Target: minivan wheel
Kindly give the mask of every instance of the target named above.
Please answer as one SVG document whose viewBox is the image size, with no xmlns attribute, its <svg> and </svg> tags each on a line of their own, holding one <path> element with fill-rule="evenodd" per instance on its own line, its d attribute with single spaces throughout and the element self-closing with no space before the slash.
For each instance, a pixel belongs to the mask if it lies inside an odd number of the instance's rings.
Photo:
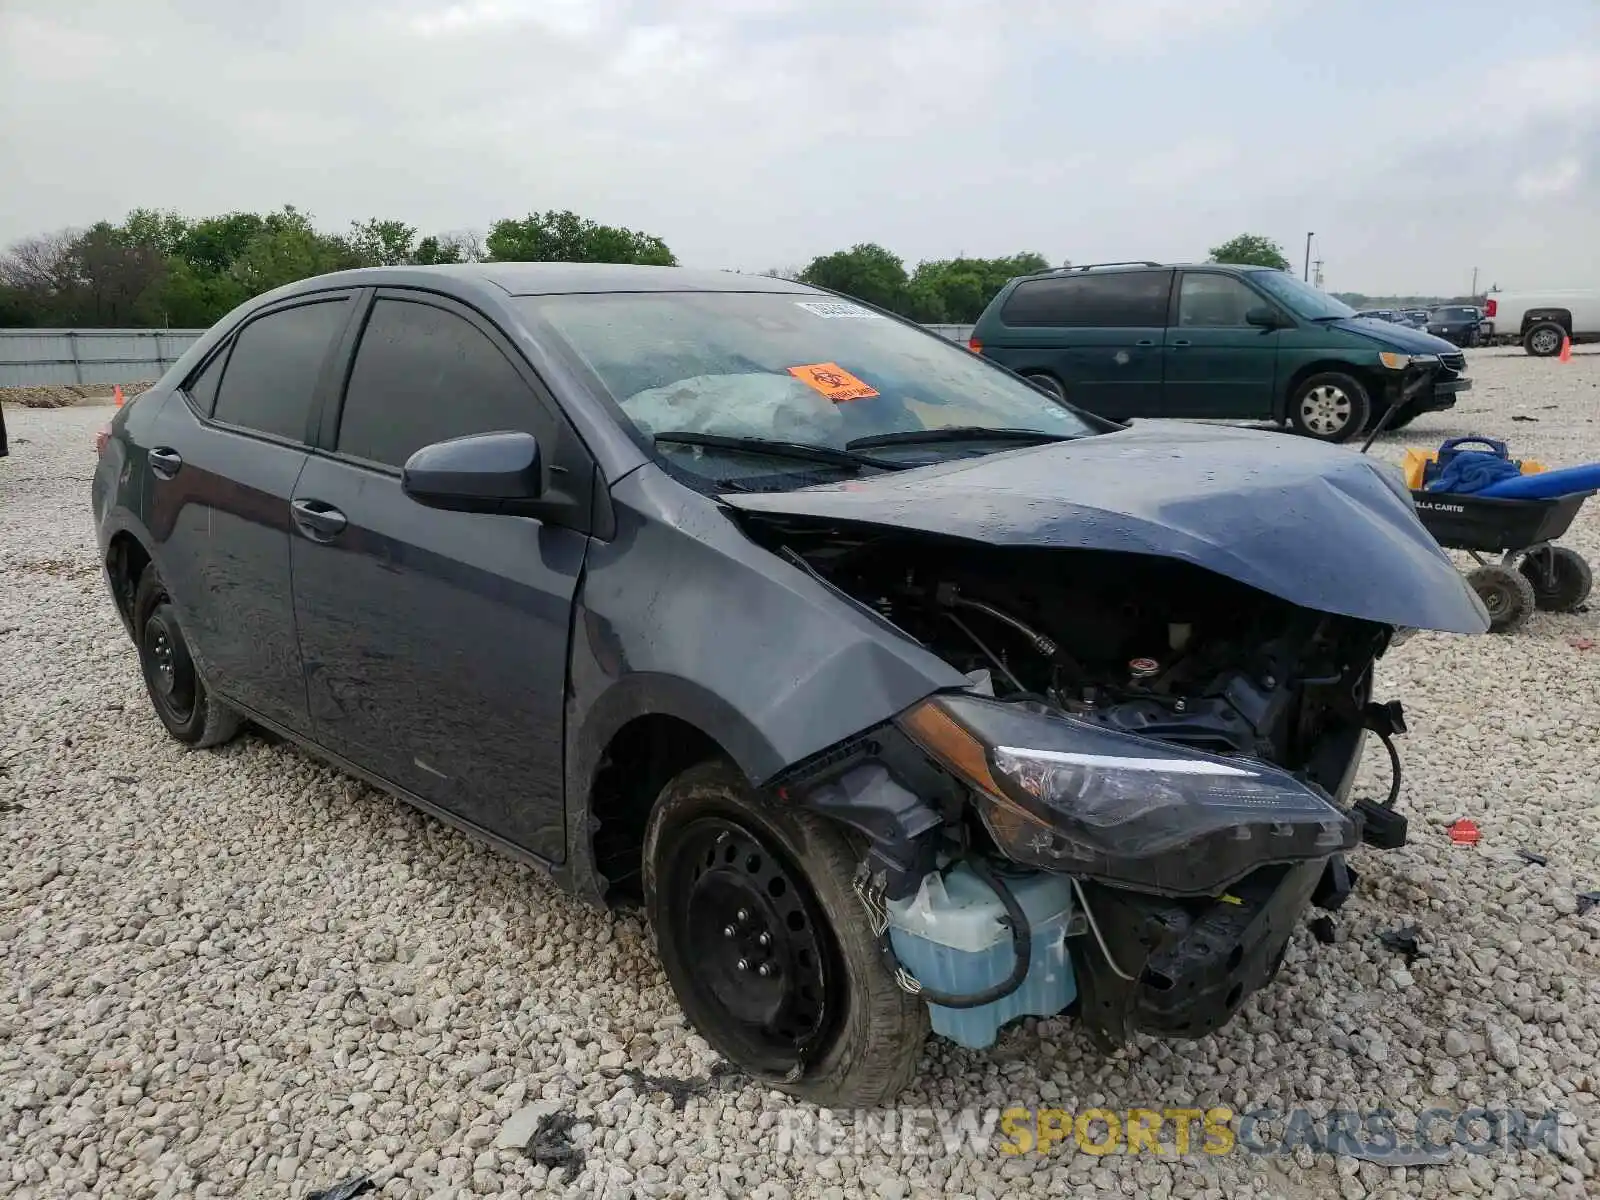
<svg viewBox="0 0 1600 1200">
<path fill-rule="evenodd" d="M 927 1029 L 927 1007 L 901 989 L 884 966 L 864 908 L 850 886 L 857 858 L 840 830 L 813 814 L 763 798 L 730 765 L 716 761 L 691 767 L 664 788 L 649 819 L 644 844 L 644 901 L 665 973 L 689 1021 L 706 1040 L 738 1069 L 781 1091 L 822 1104 L 874 1107 L 892 1100 L 914 1077 Z"/>
<path fill-rule="evenodd" d="M 133 626 L 146 688 L 158 718 L 176 740 L 194 748 L 205 748 L 222 744 L 238 734 L 243 718 L 209 694 L 196 669 L 174 605 L 154 566 L 148 566 L 141 576 L 133 605 Z"/>
<path fill-rule="evenodd" d="M 1299 433 L 1328 443 L 1342 443 L 1357 435 L 1367 422 L 1372 407 L 1366 388 L 1352 376 L 1336 372 L 1325 372 L 1310 376 L 1300 384 L 1291 398 L 1288 408 L 1289 424 Z"/>
<path fill-rule="evenodd" d="M 1560 351 L 1566 332 L 1562 326 L 1553 322 L 1545 322 L 1532 326 L 1524 336 L 1523 343 L 1526 353 L 1536 357 L 1549 357 L 1557 355 Z"/>
<path fill-rule="evenodd" d="M 1066 401 L 1066 394 L 1064 386 L 1058 378 L 1046 372 L 1026 372 L 1022 375 L 1031 382 L 1059 400 Z"/>
</svg>

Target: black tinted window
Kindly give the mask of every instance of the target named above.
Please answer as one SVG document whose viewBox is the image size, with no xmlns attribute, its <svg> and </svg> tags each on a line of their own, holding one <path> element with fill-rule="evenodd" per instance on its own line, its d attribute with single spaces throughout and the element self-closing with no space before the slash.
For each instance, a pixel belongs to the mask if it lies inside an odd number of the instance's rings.
<svg viewBox="0 0 1600 1200">
<path fill-rule="evenodd" d="M 299 441 L 303 440 L 319 376 L 332 343 L 340 331 L 347 314 L 347 301 L 341 299 L 280 310 L 246 324 L 235 340 L 215 403 L 214 416 L 218 420 Z"/>
<path fill-rule="evenodd" d="M 549 437 L 537 399 L 493 341 L 465 319 L 432 305 L 381 299 L 374 306 L 359 347 L 344 403 L 337 443 L 340 452 L 399 468 L 419 447 L 468 434 L 513 430 Z"/>
<path fill-rule="evenodd" d="M 225 347 L 210 360 L 201 372 L 193 378 L 186 389 L 200 411 L 209 416 L 214 411 L 218 387 L 230 348 Z"/>
<path fill-rule="evenodd" d="M 1171 271 L 1153 272 L 1117 272 L 1068 274 L 1044 277 L 1020 283 L 1001 310 L 1002 323 L 1014 327 L 1088 327 L 1092 328 L 1164 326 L 1171 284 Z"/>
</svg>

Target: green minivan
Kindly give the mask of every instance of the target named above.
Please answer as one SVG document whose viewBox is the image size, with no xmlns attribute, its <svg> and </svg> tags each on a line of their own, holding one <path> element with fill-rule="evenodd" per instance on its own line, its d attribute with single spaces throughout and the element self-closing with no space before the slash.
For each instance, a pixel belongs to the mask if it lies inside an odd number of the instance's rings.
<svg viewBox="0 0 1600 1200">
<path fill-rule="evenodd" d="M 1386 427 L 1401 428 L 1423 412 L 1448 409 L 1470 385 L 1461 349 L 1438 337 L 1384 320 L 1359 318 L 1349 306 L 1278 269 L 1223 264 L 1170 265 L 1142 262 L 1062 268 L 1012 279 L 996 294 L 975 325 L 969 347 L 1081 408 L 1116 420 L 1134 417 L 1260 419 L 1285 423 L 1306 436 L 1335 444 L 1354 437 L 1393 410 Z"/>
</svg>

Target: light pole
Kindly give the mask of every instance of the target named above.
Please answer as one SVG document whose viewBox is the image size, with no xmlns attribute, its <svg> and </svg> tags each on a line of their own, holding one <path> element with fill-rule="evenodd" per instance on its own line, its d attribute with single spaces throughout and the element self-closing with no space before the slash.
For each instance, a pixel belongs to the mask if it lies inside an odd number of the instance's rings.
<svg viewBox="0 0 1600 1200">
<path fill-rule="evenodd" d="M 1303 281 L 1309 282 L 1310 274 L 1310 261 L 1312 240 L 1314 236 L 1314 232 L 1308 232 L 1306 236 L 1305 259 L 1303 271 Z"/>
</svg>

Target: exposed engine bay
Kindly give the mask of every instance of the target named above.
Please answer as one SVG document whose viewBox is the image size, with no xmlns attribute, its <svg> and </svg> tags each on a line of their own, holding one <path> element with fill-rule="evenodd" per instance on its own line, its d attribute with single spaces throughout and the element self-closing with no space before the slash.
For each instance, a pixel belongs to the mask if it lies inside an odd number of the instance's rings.
<svg viewBox="0 0 1600 1200">
<path fill-rule="evenodd" d="M 1199 1037 L 1226 1023 L 1243 999 L 1274 976 L 1293 928 L 1308 902 L 1337 908 L 1354 884 L 1342 854 L 1361 836 L 1379 846 L 1403 843 L 1404 819 L 1370 800 L 1353 807 L 1348 795 L 1368 729 L 1381 736 L 1399 775 L 1390 735 L 1405 731 L 1398 707 L 1371 703 L 1373 666 L 1395 635 L 1391 626 L 1307 610 L 1211 571 L 1169 558 L 1118 552 L 986 547 L 951 539 L 767 518 L 755 534 L 775 550 L 964 672 L 991 708 L 1109 731 L 1113 751 L 1035 750 L 1034 776 L 1043 778 L 1051 762 L 1114 762 L 1127 734 L 1198 753 L 1208 771 L 1226 772 L 1228 762 L 1261 764 L 1329 816 L 1307 839 L 1274 838 L 1289 826 L 1261 815 L 1221 816 L 1228 794 L 1208 817 L 1216 826 L 1174 851 L 1172 842 L 1135 871 L 1116 855 L 1138 849 L 1088 850 L 1074 843 L 1072 805 L 1084 803 L 1104 779 L 1072 764 L 1056 809 L 1016 807 L 976 789 L 957 817 L 946 799 L 939 873 L 926 853 L 883 849 L 890 826 L 927 848 L 932 820 L 911 812 L 922 801 L 938 806 L 938 787 L 901 772 L 906 794 L 894 799 L 888 778 L 827 789 L 816 806 L 851 824 L 871 808 L 880 847 L 866 865 L 888 898 L 887 923 L 900 961 L 947 962 L 926 952 L 943 896 L 980 886 L 950 878 L 950 864 L 1041 870 L 1071 877 L 1073 1008 L 1090 1027 L 1117 1042 L 1136 1031 Z M 936 1029 L 970 1045 L 985 1044 L 992 1031 L 957 1011 L 974 1006 L 929 996 Z M 1038 1009 L 1007 1007 L 1004 976 L 964 967 L 951 976 L 975 983 L 997 1021 Z M 1015 960 L 1049 952 L 1048 942 L 1024 948 L 1010 906 L 997 924 L 1013 929 Z M 983 738 L 997 781 L 1006 738 Z M 1188 873 L 1195 864 L 1227 861 L 1233 873 L 1208 877 Z M 1061 815 L 1060 831 L 1033 827 L 1041 815 Z M 1121 782 L 1135 798 L 1148 775 Z M 1175 773 L 1196 769 L 1181 753 Z M 1006 877 L 1031 888 L 1037 875 Z"/>
</svg>

